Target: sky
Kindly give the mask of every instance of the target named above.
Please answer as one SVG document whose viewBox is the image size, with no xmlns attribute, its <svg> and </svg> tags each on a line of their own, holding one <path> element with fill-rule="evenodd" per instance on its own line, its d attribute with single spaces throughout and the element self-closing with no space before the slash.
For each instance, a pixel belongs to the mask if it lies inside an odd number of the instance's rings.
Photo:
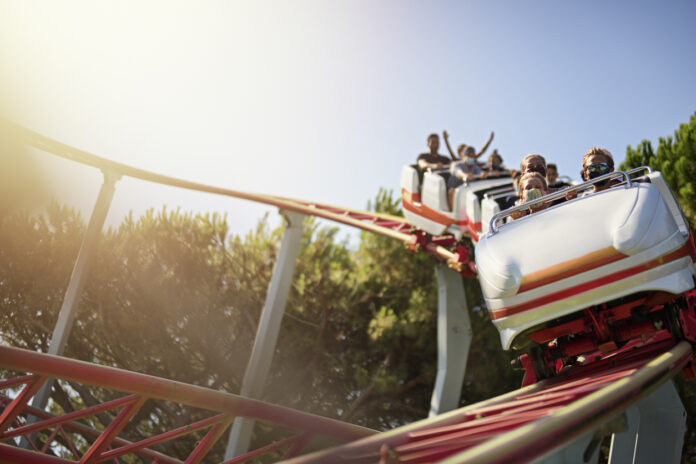
<svg viewBox="0 0 696 464">
<path fill-rule="evenodd" d="M 480 147 L 495 130 L 493 145 L 513 168 L 528 153 L 539 153 L 558 165 L 560 173 L 577 178 L 583 153 L 594 145 L 610 149 L 618 163 L 625 158 L 626 146 L 670 135 L 696 111 L 696 1 L 587 1 L 583 2 L 519 1 L 298 0 L 292 1 L 20 1 L 0 0 L 0 112 L 17 123 L 73 146 L 110 159 L 171 176 L 238 190 L 273 194 L 364 210 L 381 186 L 399 194 L 400 169 L 426 150 L 426 135 L 447 130 L 454 146 L 465 143 Z M 107 222 L 115 226 L 130 209 L 139 214 L 151 206 L 226 213 L 232 233 L 245 234 L 267 212 L 276 217 L 274 209 L 242 201 L 124 179 L 119 181 Z M 97 171 L 45 156 L 44 170 L 53 195 L 89 214 L 102 179 Z"/>
</svg>

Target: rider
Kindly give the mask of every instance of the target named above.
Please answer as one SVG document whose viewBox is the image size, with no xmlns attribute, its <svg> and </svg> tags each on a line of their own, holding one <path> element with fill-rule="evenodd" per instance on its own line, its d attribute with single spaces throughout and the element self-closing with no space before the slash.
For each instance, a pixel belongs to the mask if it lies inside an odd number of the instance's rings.
<svg viewBox="0 0 696 464">
<path fill-rule="evenodd" d="M 429 152 L 420 154 L 417 159 L 417 164 L 418 168 L 421 173 L 429 169 L 436 169 L 440 170 L 448 167 L 451 160 L 444 156 L 438 153 L 440 143 L 438 134 L 432 132 L 427 139 L 427 145 L 429 149 Z"/>
<path fill-rule="evenodd" d="M 614 162 L 613 157 L 609 151 L 603 148 L 593 147 L 585 153 L 582 163 L 582 169 L 581 173 L 583 180 L 587 181 L 596 178 L 614 171 Z M 582 196 L 584 196 L 605 190 L 611 187 L 616 182 L 610 179 L 606 179 L 602 181 L 594 183 L 592 189 L 584 192 Z M 565 198 L 572 199 L 577 197 L 577 190 L 570 190 Z"/>
<path fill-rule="evenodd" d="M 530 172 L 535 172 L 539 173 L 542 177 L 546 177 L 547 173 L 547 169 L 546 162 L 545 158 L 541 155 L 537 154 L 529 154 L 524 157 L 520 164 L 521 170 L 523 174 Z"/>
<path fill-rule="evenodd" d="M 494 132 L 491 132 L 488 140 L 480 151 L 476 155 L 477 159 L 485 153 L 492 141 L 494 137 Z M 443 137 L 445 141 L 446 146 L 453 160 L 457 160 L 450 145 L 447 131 L 443 131 Z M 460 149 L 464 146 L 468 146 L 465 144 L 460 144 L 457 151 L 459 156 L 461 157 Z"/>
<path fill-rule="evenodd" d="M 559 179 L 557 165 L 553 163 L 548 163 L 547 166 L 547 176 L 546 176 L 548 184 L 549 189 L 553 190 L 557 190 L 565 187 L 569 187 L 570 184 Z"/>
<path fill-rule="evenodd" d="M 488 158 L 487 163 L 482 167 L 488 177 L 497 177 L 503 174 L 507 175 L 511 172 L 503 166 L 503 160 L 501 156 L 495 148 L 494 150 Z"/>
<path fill-rule="evenodd" d="M 520 200 L 518 204 L 523 204 L 529 202 L 549 193 L 546 180 L 539 172 L 528 172 L 523 174 L 519 181 Z M 547 203 L 541 203 L 530 207 L 526 210 L 516 211 L 510 215 L 513 220 L 544 209 L 549 206 Z"/>
<path fill-rule="evenodd" d="M 541 155 L 537 154 L 529 154 L 523 158 L 520 165 L 522 176 L 519 181 L 517 189 L 520 198 L 519 202 L 524 200 L 522 189 L 521 180 L 526 174 L 533 173 L 538 173 L 544 180 L 544 184 L 547 185 L 545 179 L 547 171 L 545 158 Z M 527 214 L 522 211 L 516 211 L 509 214 L 512 219 L 516 219 Z"/>
</svg>

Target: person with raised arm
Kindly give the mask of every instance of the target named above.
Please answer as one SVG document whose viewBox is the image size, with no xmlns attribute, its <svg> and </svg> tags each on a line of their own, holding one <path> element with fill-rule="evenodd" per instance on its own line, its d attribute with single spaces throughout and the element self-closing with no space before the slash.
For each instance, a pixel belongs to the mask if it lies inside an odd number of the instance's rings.
<svg viewBox="0 0 696 464">
<path fill-rule="evenodd" d="M 494 137 L 494 132 L 492 131 L 490 135 L 488 140 L 480 151 L 476 154 L 475 158 L 477 159 L 484 154 L 490 145 Z M 450 145 L 449 140 L 449 135 L 447 131 L 443 131 L 443 137 L 445 141 L 446 146 L 453 160 L 457 159 Z M 468 146 L 465 144 L 461 144 L 458 146 L 457 153 L 461 159 L 461 154 L 460 152 L 462 148 Z"/>
<path fill-rule="evenodd" d="M 444 156 L 438 153 L 439 147 L 439 137 L 437 133 L 433 133 L 428 136 L 427 140 L 428 152 L 420 154 L 417 159 L 417 167 L 421 174 L 427 170 L 430 169 L 440 170 L 448 167 L 451 160 Z"/>
</svg>

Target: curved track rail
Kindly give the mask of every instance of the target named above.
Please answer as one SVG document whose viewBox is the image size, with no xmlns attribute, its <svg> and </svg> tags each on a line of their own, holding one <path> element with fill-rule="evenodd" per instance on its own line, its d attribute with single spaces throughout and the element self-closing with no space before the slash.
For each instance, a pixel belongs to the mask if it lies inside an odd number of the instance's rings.
<svg viewBox="0 0 696 464">
<path fill-rule="evenodd" d="M 652 343 L 641 348 L 634 344 L 614 355 L 588 365 L 571 368 L 556 377 L 486 401 L 331 449 L 285 461 L 289 464 L 308 464 L 332 462 L 349 463 L 373 462 L 388 463 L 473 463 L 482 464 L 528 462 L 590 432 L 613 418 L 651 392 L 678 372 L 690 359 L 692 348 L 688 342 L 675 343 L 665 332 L 657 334 Z"/>
<path fill-rule="evenodd" d="M 462 246 L 454 252 L 442 245 L 449 245 L 453 243 L 449 237 L 430 237 L 418 231 L 412 231 L 412 226 L 402 217 L 386 214 L 362 211 L 306 201 L 270 195 L 245 192 L 193 182 L 144 170 L 110 160 L 67 145 L 13 123 L 5 122 L 10 132 L 16 134 L 23 143 L 41 150 L 78 163 L 97 168 L 105 172 L 119 177 L 124 176 L 170 186 L 242 199 L 277 207 L 281 210 L 292 211 L 329 220 L 371 232 L 387 236 L 400 241 L 414 251 L 424 250 L 462 272 L 468 273 L 474 263 L 469 264 L 469 255 Z"/>
<path fill-rule="evenodd" d="M 6 405 L 0 416 L 0 442 L 22 437 L 31 441 L 34 452 L 0 443 L 0 462 L 25 463 L 57 463 L 76 462 L 40 454 L 41 451 L 30 435 L 38 431 L 51 430 L 53 435 L 49 442 L 61 431 L 65 447 L 78 456 L 75 434 L 92 444 L 78 462 L 99 462 L 132 453 L 160 462 L 174 463 L 179 461 L 152 450 L 148 447 L 200 430 L 209 430 L 188 457 L 187 464 L 200 462 L 237 415 L 296 430 L 299 434 L 285 441 L 284 446 L 297 448 L 296 452 L 301 450 L 310 436 L 322 436 L 341 441 L 349 441 L 377 433 L 371 429 L 223 392 L 156 377 L 11 347 L 0 346 L 0 367 L 15 371 L 32 373 L 0 382 L 0 388 L 21 388 L 12 401 L 6 397 L 2 400 Z M 37 412 L 27 410 L 28 401 L 49 377 L 76 383 L 106 388 L 112 392 L 126 395 L 104 403 L 58 416 L 49 416 L 44 413 L 41 421 L 26 426 L 17 420 L 19 416 Z M 162 400 L 174 402 L 207 411 L 208 418 L 135 443 L 115 440 L 118 434 L 147 402 L 153 400 Z M 90 430 L 77 420 L 103 412 L 116 411 L 113 421 L 102 431 Z"/>
</svg>

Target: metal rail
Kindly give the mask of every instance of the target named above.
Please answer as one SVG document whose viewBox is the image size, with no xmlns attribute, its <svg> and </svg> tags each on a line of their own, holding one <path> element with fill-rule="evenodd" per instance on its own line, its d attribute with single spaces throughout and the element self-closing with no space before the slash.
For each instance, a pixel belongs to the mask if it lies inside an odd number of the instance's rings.
<svg viewBox="0 0 696 464">
<path fill-rule="evenodd" d="M 598 362 L 569 369 L 555 378 L 541 382 L 494 399 L 327 450 L 283 461 L 287 464 L 381 462 L 396 463 L 400 462 L 417 463 L 435 462 L 451 464 L 464 462 L 483 464 L 519 462 L 529 462 L 607 422 L 651 392 L 678 372 L 688 361 L 692 353 L 691 345 L 685 341 L 675 346 L 667 333 L 658 333 L 657 341 L 641 349 L 627 350 Z"/>
<path fill-rule="evenodd" d="M 581 184 L 560 190 L 543 196 L 497 213 L 491 218 L 489 226 L 489 234 L 492 235 L 498 232 L 498 223 L 513 212 L 526 210 L 533 206 L 551 202 L 559 199 L 566 198 L 567 192 L 585 190 L 597 183 L 617 177 L 625 177 L 626 188 L 630 188 L 632 185 L 630 177 L 628 173 L 621 171 L 615 171 L 587 181 Z M 632 171 L 637 171 L 644 168 L 637 168 Z"/>
<path fill-rule="evenodd" d="M 8 121 L 3 123 L 25 143 L 33 147 L 69 160 L 100 169 L 105 172 L 110 172 L 117 176 L 125 176 L 165 185 L 242 199 L 277 207 L 282 210 L 292 211 L 329 220 L 393 238 L 407 244 L 412 243 L 411 226 L 403 217 L 380 213 L 363 211 L 271 195 L 251 193 L 193 182 L 137 168 L 101 157 L 65 144 Z M 457 254 L 438 244 L 430 243 L 422 248 L 439 258 L 448 262 L 457 262 Z"/>
<path fill-rule="evenodd" d="M 84 439 L 90 438 L 91 444 L 80 459 L 78 447 L 63 433 L 63 440 L 68 442 L 73 454 L 81 463 L 98 462 L 131 453 L 139 453 L 158 462 L 178 462 L 148 448 L 153 445 L 199 430 L 208 430 L 205 436 L 187 458 L 186 463 L 196 463 L 201 461 L 237 416 L 250 418 L 301 432 L 300 434 L 279 444 L 254 451 L 257 455 L 271 452 L 280 446 L 295 448 L 294 452 L 301 452 L 310 437 L 319 436 L 341 441 L 350 441 L 377 433 L 371 429 L 227 393 L 152 376 L 12 347 L 0 346 L 0 367 L 16 371 L 33 373 L 0 383 L 0 388 L 23 387 L 17 396 L 6 405 L 0 416 L 0 442 L 20 437 L 30 439 L 31 434 L 41 430 L 53 430 L 51 441 L 61 431 L 79 432 Z M 53 417 L 43 414 L 41 421 L 31 424 L 21 423 L 18 418 L 34 411 L 26 406 L 30 398 L 48 378 L 55 378 L 127 393 L 123 397 L 95 406 Z M 129 443 L 115 438 L 147 400 L 165 400 L 209 411 L 211 417 L 154 436 L 135 443 Z M 41 454 L 37 445 L 32 442 L 32 451 L 0 443 L 0 462 L 55 463 L 77 462 Z M 111 423 L 95 437 L 85 432 L 85 426 L 75 421 L 101 412 L 121 409 Z"/>
<path fill-rule="evenodd" d="M 0 347 L 0 368 L 34 373 L 0 382 L 0 389 L 25 386 L 14 399 L 4 398 L 5 407 L 0 417 L 0 442 L 42 430 L 51 434 L 41 450 L 34 442 L 32 451 L 0 443 L 0 460 L 9 463 L 65 464 L 79 462 L 100 462 L 133 453 L 156 462 L 175 464 L 180 461 L 151 449 L 153 445 L 196 431 L 207 432 L 185 461 L 199 463 L 224 432 L 234 416 L 244 416 L 296 430 L 297 434 L 262 447 L 223 463 L 233 464 L 287 448 L 293 453 L 301 451 L 311 436 L 322 435 L 342 441 L 356 440 L 344 445 L 287 460 L 287 464 L 381 462 L 491 463 L 528 462 L 606 423 L 676 374 L 690 359 L 692 348 L 686 341 L 676 345 L 666 330 L 654 333 L 642 346 L 637 342 L 601 360 L 569 368 L 556 377 L 489 400 L 383 433 L 330 419 L 179 382 L 10 347 Z M 40 413 L 41 421 L 30 425 L 20 423 L 18 416 L 37 412 L 25 405 L 41 382 L 50 376 L 124 392 L 124 396 L 95 406 L 57 416 Z M 133 443 L 116 437 L 141 405 L 152 399 L 172 401 L 210 411 L 210 417 Z M 105 430 L 95 431 L 76 421 L 100 412 L 120 409 Z M 74 460 L 42 454 L 57 437 L 73 454 Z M 84 437 L 82 448 L 69 440 L 75 432 Z M 89 445 L 85 451 L 84 439 L 88 439 Z"/>
</svg>

